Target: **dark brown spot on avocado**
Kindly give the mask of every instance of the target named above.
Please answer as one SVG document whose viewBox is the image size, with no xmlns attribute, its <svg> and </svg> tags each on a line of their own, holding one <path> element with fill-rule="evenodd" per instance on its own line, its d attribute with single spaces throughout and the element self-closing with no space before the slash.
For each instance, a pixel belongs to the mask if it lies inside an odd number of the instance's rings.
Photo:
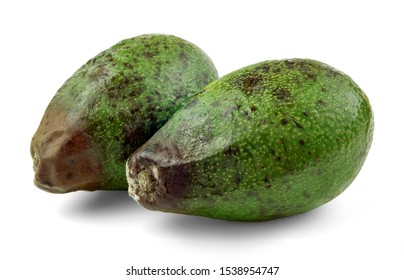
<svg viewBox="0 0 404 280">
<path fill-rule="evenodd" d="M 299 139 L 299 144 L 302 145 L 306 144 L 305 143 L 303 139 L 301 139 L 300 141 Z"/>
<path fill-rule="evenodd" d="M 286 89 L 280 88 L 275 88 L 271 93 L 278 101 L 287 102 L 293 101 L 292 100 L 292 96 L 290 92 Z"/>
<path fill-rule="evenodd" d="M 294 69 L 295 66 L 295 62 L 290 60 L 285 60 L 284 63 L 286 67 L 290 70 Z"/>
<path fill-rule="evenodd" d="M 238 84 L 238 86 L 242 92 L 247 94 L 250 95 L 256 93 L 259 89 L 260 86 L 263 81 L 262 81 L 261 77 L 260 77 L 253 73 L 251 73 L 243 78 Z"/>
<path fill-rule="evenodd" d="M 302 192 L 302 196 L 306 199 L 310 198 L 311 196 L 311 194 L 305 190 Z"/>
<path fill-rule="evenodd" d="M 326 105 L 326 103 L 321 99 L 320 98 L 317 102 L 318 105 L 322 107 Z"/>
<path fill-rule="evenodd" d="M 327 69 L 326 76 L 327 74 L 327 77 L 331 78 L 335 78 L 337 76 L 337 72 L 331 69 Z"/>
<path fill-rule="evenodd" d="M 189 67 L 189 59 L 187 53 L 183 51 L 181 51 L 179 56 L 180 60 L 182 63 L 185 69 Z"/>
<path fill-rule="evenodd" d="M 281 123 L 280 121 L 281 125 L 287 125 L 288 123 L 287 119 L 286 120 L 285 118 L 281 119 Z"/>
<path fill-rule="evenodd" d="M 242 177 L 240 173 L 237 173 L 234 179 L 234 183 L 237 185 L 239 185 L 241 183 L 242 179 Z"/>
<path fill-rule="evenodd" d="M 224 150 L 224 154 L 228 157 L 234 157 L 238 155 L 239 153 L 239 148 L 235 146 L 229 146 Z"/>
<path fill-rule="evenodd" d="M 268 73 L 270 70 L 270 66 L 266 64 L 264 64 L 257 67 L 258 72 L 259 71 L 263 71 L 261 72 Z"/>
<path fill-rule="evenodd" d="M 257 111 L 257 106 L 253 105 L 251 107 L 250 105 L 250 110 L 253 112 Z"/>
<path fill-rule="evenodd" d="M 272 184 L 270 179 L 269 176 L 265 176 L 264 179 L 265 187 L 269 189 L 270 188 L 272 187 Z"/>
<path fill-rule="evenodd" d="M 312 72 L 307 72 L 306 75 L 309 79 L 314 80 L 318 79 L 317 78 L 317 77 L 316 73 Z"/>
</svg>

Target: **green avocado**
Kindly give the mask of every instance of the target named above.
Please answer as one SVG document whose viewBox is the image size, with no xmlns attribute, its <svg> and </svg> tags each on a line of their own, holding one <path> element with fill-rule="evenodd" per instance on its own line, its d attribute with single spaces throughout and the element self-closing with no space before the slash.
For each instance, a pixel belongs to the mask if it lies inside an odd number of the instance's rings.
<svg viewBox="0 0 404 280">
<path fill-rule="evenodd" d="M 152 136 L 169 118 L 173 113 L 184 105 L 186 101 L 210 82 L 217 79 L 217 71 L 211 60 L 201 49 L 187 41 L 171 35 L 147 34 L 121 41 L 94 57 L 81 67 L 63 84 L 49 104 L 31 143 L 31 153 L 34 163 L 35 177 L 34 184 L 44 190 L 56 193 L 63 193 L 80 190 L 91 191 L 101 189 L 108 190 L 117 189 L 128 190 L 125 175 L 125 162 L 132 152 Z"/>
<path fill-rule="evenodd" d="M 348 187 L 360 170 L 371 146 L 374 123 L 370 103 L 361 89 L 345 74 L 321 62 L 305 59 L 287 59 L 261 62 L 231 73 L 211 83 L 195 96 L 181 109 L 150 139 L 131 155 L 127 163 L 127 177 L 129 185 L 129 194 L 143 206 L 152 210 L 203 216 L 227 220 L 256 221 L 269 220 L 305 212 L 320 206 L 336 197 Z"/>
</svg>

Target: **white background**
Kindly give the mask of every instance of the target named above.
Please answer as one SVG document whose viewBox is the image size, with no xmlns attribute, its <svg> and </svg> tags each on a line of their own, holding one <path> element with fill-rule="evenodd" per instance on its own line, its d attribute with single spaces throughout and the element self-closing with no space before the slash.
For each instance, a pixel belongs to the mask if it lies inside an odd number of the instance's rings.
<svg viewBox="0 0 404 280">
<path fill-rule="evenodd" d="M 154 268 L 177 267 L 218 269 L 222 266 L 281 266 L 276 279 L 404 279 L 403 178 L 403 132 L 404 77 L 403 10 L 398 1 L 218 1 L 17 1 L 0 3 L 0 31 L 1 159 L 0 279 L 159 279 L 155 277 L 125 276 L 126 268 L 150 266 Z M 264 60 L 296 57 L 316 59 L 327 63 L 350 75 L 369 96 L 375 115 L 375 133 L 372 147 L 364 167 L 352 185 L 335 200 L 313 211 L 293 217 L 263 223 L 240 223 L 147 211 L 139 206 L 123 192 L 74 193 L 63 195 L 50 194 L 37 189 L 32 182 L 34 176 L 29 150 L 30 141 L 51 98 L 64 81 L 87 60 L 122 39 L 145 33 L 167 33 L 179 36 L 198 45 L 212 58 L 221 76 L 244 66 Z M 236 279 L 266 279 L 270 276 L 245 276 Z M 218 276 L 191 277 L 197 279 L 229 279 Z M 190 277 L 166 277 L 161 279 L 186 279 Z"/>
</svg>

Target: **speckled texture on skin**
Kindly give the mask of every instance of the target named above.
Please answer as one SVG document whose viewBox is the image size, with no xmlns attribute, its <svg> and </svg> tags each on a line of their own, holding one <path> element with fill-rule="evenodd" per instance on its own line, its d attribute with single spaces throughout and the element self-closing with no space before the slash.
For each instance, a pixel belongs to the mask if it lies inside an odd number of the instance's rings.
<svg viewBox="0 0 404 280">
<path fill-rule="evenodd" d="M 130 157 L 127 164 L 127 177 L 130 185 L 129 192 L 139 203 L 149 209 L 232 220 L 253 221 L 268 220 L 304 212 L 320 206 L 334 198 L 346 189 L 358 173 L 370 149 L 373 131 L 373 115 L 368 99 L 358 86 L 345 74 L 323 63 L 305 59 L 288 59 L 263 62 L 243 68 L 213 82 L 189 101 L 185 107 L 177 112 L 156 134 Z"/>
<path fill-rule="evenodd" d="M 124 40 L 95 56 L 75 72 L 58 91 L 48 106 L 39 127 L 32 140 L 31 147 L 31 154 L 34 160 L 35 184 L 42 189 L 52 192 L 62 193 L 79 190 L 116 189 L 128 190 L 125 176 L 125 162 L 130 154 L 153 135 L 155 131 L 163 125 L 173 113 L 184 105 L 187 100 L 210 82 L 217 79 L 217 72 L 210 58 L 198 47 L 178 37 L 159 34 L 148 34 Z"/>
</svg>

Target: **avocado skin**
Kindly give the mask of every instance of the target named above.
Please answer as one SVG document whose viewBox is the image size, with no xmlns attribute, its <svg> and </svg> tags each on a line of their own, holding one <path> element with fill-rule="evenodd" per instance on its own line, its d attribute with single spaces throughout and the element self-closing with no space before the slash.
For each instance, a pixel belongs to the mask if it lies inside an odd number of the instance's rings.
<svg viewBox="0 0 404 280">
<path fill-rule="evenodd" d="M 63 193 L 80 190 L 128 190 L 125 175 L 125 163 L 129 155 L 154 134 L 169 118 L 177 110 L 183 106 L 188 99 L 218 77 L 217 70 L 208 56 L 198 47 L 187 41 L 171 35 L 155 34 L 146 34 L 141 36 L 123 40 L 94 57 L 80 68 L 63 84 L 49 104 L 38 128 L 31 141 L 31 153 L 34 163 L 35 176 L 34 183 L 40 188 L 50 192 Z"/>
<path fill-rule="evenodd" d="M 320 206 L 336 197 L 348 187 L 360 170 L 371 146 L 374 124 L 372 111 L 368 98 L 349 76 L 323 63 L 307 59 L 286 59 L 282 60 L 266 61 L 237 70 L 211 83 L 189 101 L 185 107 L 175 113 L 162 128 L 130 157 L 127 163 L 127 175 L 129 186 L 129 194 L 143 206 L 152 210 L 203 216 L 227 220 L 256 221 L 270 220 L 305 212 Z"/>
</svg>

